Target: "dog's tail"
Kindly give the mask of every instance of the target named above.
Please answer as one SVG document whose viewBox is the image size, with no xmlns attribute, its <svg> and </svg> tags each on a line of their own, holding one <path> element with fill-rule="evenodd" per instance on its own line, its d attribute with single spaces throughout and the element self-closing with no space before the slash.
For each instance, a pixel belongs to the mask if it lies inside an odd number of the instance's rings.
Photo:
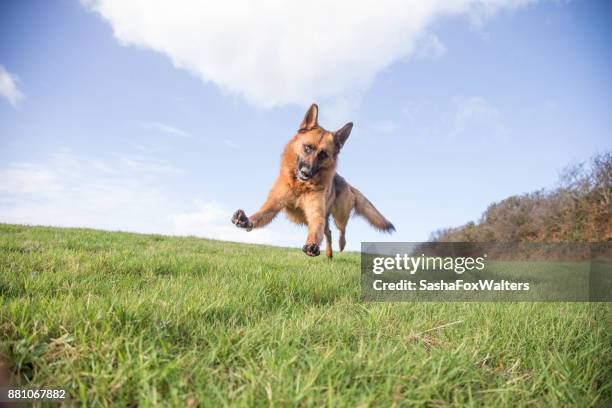
<svg viewBox="0 0 612 408">
<path fill-rule="evenodd" d="M 355 198 L 355 212 L 363 217 L 375 228 L 381 231 L 392 233 L 391 232 L 395 231 L 394 225 L 382 215 L 366 197 L 358 190 L 352 186 L 349 186 Z"/>
</svg>

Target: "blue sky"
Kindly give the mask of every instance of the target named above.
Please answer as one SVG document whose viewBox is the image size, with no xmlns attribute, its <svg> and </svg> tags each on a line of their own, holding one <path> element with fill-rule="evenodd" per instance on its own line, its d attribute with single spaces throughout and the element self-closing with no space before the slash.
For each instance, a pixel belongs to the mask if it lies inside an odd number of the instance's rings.
<svg viewBox="0 0 612 408">
<path fill-rule="evenodd" d="M 278 171 L 280 152 L 297 128 L 310 101 L 320 103 L 320 123 L 332 131 L 353 120 L 355 127 L 341 155 L 338 172 L 363 192 L 398 228 L 393 236 L 377 234 L 357 217 L 348 225 L 348 248 L 357 249 L 361 241 L 421 241 L 436 229 L 477 219 L 489 204 L 511 195 L 553 186 L 562 167 L 611 149 L 612 105 L 611 2 L 590 0 L 562 1 L 503 0 L 490 2 L 464 0 L 435 3 L 378 1 L 373 9 L 351 9 L 348 5 L 311 2 L 312 10 L 294 10 L 289 3 L 262 2 L 261 10 L 245 5 L 233 10 L 213 2 L 158 5 L 104 0 L 83 2 L 63 0 L 55 2 L 23 1 L 1 2 L 0 15 L 0 221 L 186 235 L 284 245 L 302 245 L 306 231 L 279 217 L 268 229 L 249 233 L 237 230 L 228 222 L 232 211 L 240 207 L 251 213 L 258 209 Z"/>
</svg>

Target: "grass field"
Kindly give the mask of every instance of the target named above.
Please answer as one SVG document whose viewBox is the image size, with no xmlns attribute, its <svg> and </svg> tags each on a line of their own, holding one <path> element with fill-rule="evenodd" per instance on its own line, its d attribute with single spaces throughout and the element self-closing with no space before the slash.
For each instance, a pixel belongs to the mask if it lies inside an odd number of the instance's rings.
<svg viewBox="0 0 612 408">
<path fill-rule="evenodd" d="M 608 304 L 565 303 L 361 303 L 359 281 L 359 254 L 338 254 L 331 263 L 324 257 L 308 258 L 298 250 L 185 238 L 0 224 L 0 353 L 11 371 L 14 385 L 61 388 L 69 391 L 72 403 L 93 406 L 250 406 L 287 405 L 310 406 L 448 406 L 478 405 L 499 406 L 608 406 L 612 403 L 612 306 Z"/>
</svg>

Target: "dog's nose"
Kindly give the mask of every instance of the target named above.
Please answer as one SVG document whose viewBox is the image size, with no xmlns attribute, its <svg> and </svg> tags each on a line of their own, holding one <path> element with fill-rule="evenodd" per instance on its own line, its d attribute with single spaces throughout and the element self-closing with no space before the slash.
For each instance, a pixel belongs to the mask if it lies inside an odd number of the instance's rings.
<svg viewBox="0 0 612 408">
<path fill-rule="evenodd" d="M 310 177 L 311 175 L 311 169 L 306 167 L 302 167 L 300 168 L 300 172 L 303 176 L 307 177 Z"/>
</svg>

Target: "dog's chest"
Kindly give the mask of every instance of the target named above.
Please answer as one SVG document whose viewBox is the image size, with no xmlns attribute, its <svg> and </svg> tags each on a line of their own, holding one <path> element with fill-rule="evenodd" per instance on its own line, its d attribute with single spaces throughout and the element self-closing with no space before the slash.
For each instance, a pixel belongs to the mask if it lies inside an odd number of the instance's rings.
<svg viewBox="0 0 612 408">
<path fill-rule="evenodd" d="M 306 219 L 303 210 L 293 204 L 294 205 L 287 205 L 284 209 L 288 219 L 293 222 L 299 224 L 306 224 Z"/>
</svg>

